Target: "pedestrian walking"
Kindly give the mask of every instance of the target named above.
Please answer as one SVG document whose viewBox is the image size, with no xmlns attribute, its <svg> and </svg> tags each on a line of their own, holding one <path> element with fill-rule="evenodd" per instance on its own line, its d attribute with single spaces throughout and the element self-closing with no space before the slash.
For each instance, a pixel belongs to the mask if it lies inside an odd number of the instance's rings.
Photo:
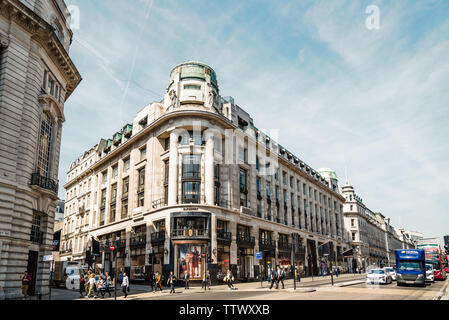
<svg viewBox="0 0 449 320">
<path fill-rule="evenodd" d="M 120 272 L 119 277 L 119 283 L 120 287 L 123 281 L 123 274 L 124 273 Z"/>
<path fill-rule="evenodd" d="M 271 268 L 270 272 L 269 277 L 271 281 L 270 291 L 272 289 L 274 284 L 276 281 L 276 274 L 274 268 Z"/>
<path fill-rule="evenodd" d="M 123 277 L 122 284 L 121 283 L 122 290 L 124 294 L 124 295 L 125 300 L 127 296 L 129 291 L 129 281 L 128 277 L 126 273 L 123 273 Z"/>
<path fill-rule="evenodd" d="M 189 273 L 187 271 L 184 273 L 184 277 L 185 289 L 189 289 L 189 285 L 190 277 Z"/>
<path fill-rule="evenodd" d="M 211 272 L 207 271 L 208 272 L 203 275 L 202 284 L 202 289 L 207 289 L 207 287 L 210 291 L 210 273 Z"/>
<path fill-rule="evenodd" d="M 176 278 L 173 273 L 173 271 L 171 271 L 168 279 L 167 284 L 168 285 L 170 286 L 170 294 L 173 293 L 175 293 L 175 288 Z"/>
<path fill-rule="evenodd" d="M 106 272 L 105 277 L 104 286 L 104 290 L 105 294 L 108 293 L 110 298 L 112 296 L 110 290 L 111 285 L 113 285 L 111 277 L 108 272 Z"/>
<path fill-rule="evenodd" d="M 156 292 L 158 288 L 159 288 L 162 293 L 163 288 L 162 287 L 162 282 L 161 275 L 157 270 L 156 275 L 156 287 L 155 292 Z"/>
<path fill-rule="evenodd" d="M 22 293 L 24 296 L 24 300 L 26 300 L 28 296 L 28 292 L 29 286 L 31 283 L 32 279 L 30 275 L 29 275 L 27 271 L 25 271 L 23 276 L 22 277 Z"/>
<path fill-rule="evenodd" d="M 335 274 L 338 279 L 339 273 L 339 269 L 337 266 L 335 269 Z"/>
<path fill-rule="evenodd" d="M 80 282 L 79 289 L 80 297 L 83 298 L 84 298 L 84 294 L 83 293 L 85 290 L 85 284 L 86 282 L 83 274 L 82 276 L 81 274 L 80 278 Z"/>
<path fill-rule="evenodd" d="M 97 292 L 96 297 L 99 297 L 100 293 L 102 296 L 103 299 L 105 294 L 104 289 L 104 281 L 102 277 L 99 277 L 98 281 L 96 282 Z"/>
<path fill-rule="evenodd" d="M 226 281 L 230 290 L 231 290 L 235 287 L 233 285 L 234 277 L 231 271 L 228 268 L 226 277 Z"/>
<path fill-rule="evenodd" d="M 286 276 L 285 270 L 284 270 L 279 267 L 278 268 L 278 275 L 277 280 L 278 278 L 277 287 L 276 289 L 278 289 L 279 283 L 280 281 L 282 284 L 282 289 L 285 289 L 284 282 L 284 280 Z"/>
<path fill-rule="evenodd" d="M 91 274 L 89 279 L 88 280 L 89 288 L 88 293 L 86 297 L 86 298 L 90 298 L 91 295 L 95 297 L 95 275 L 93 274 Z"/>
</svg>

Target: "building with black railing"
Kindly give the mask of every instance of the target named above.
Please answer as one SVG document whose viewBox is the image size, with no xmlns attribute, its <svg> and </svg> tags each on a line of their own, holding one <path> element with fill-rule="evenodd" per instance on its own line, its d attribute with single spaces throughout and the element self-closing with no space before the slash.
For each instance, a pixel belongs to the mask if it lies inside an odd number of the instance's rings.
<svg viewBox="0 0 449 320">
<path fill-rule="evenodd" d="M 169 86 L 163 101 L 152 103 L 139 112 L 132 123 L 126 125 L 107 139 L 103 139 L 71 165 L 67 173 L 65 230 L 70 237 L 62 242 L 79 244 L 75 250 L 82 250 L 87 237 L 99 237 L 123 231 L 126 240 L 122 270 L 129 270 L 131 281 L 145 281 L 153 271 L 159 271 L 167 275 L 171 270 L 181 279 L 187 271 L 193 280 L 200 280 L 206 269 L 210 271 L 214 282 L 221 278 L 229 268 L 238 281 L 254 281 L 266 276 L 270 269 L 280 265 L 290 273 L 295 265 L 302 271 L 318 272 L 318 242 L 333 242 L 336 247 L 346 248 L 343 237 L 342 206 L 344 199 L 337 190 L 332 189 L 321 175 L 267 135 L 256 128 L 251 117 L 230 98 L 221 98 L 215 73 L 209 66 L 194 61 L 176 66 L 171 72 Z M 106 268 L 107 255 L 98 264 Z M 262 259 L 255 259 L 257 253 L 262 253 Z"/>
<path fill-rule="evenodd" d="M 28 291 L 29 295 L 39 294 L 46 295 L 49 291 L 50 261 L 43 261 L 43 256 L 52 255 L 53 230 L 55 213 L 58 197 L 58 172 L 62 127 L 66 120 L 64 114 L 64 104 L 81 81 L 81 77 L 69 55 L 69 48 L 72 42 L 72 32 L 70 28 L 70 14 L 63 0 L 33 2 L 6 0 L 0 2 L 0 67 L 2 75 L 0 81 L 0 118 L 1 122 L 0 145 L 0 182 L 1 186 L 0 199 L 1 222 L 0 227 L 0 236 L 2 244 L 0 263 L 0 300 L 23 298 L 20 278 L 26 270 L 32 278 Z"/>
</svg>

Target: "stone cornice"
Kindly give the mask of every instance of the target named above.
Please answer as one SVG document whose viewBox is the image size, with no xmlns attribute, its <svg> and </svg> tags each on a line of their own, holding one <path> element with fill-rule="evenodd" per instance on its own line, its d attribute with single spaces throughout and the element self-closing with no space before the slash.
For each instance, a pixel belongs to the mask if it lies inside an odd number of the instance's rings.
<svg viewBox="0 0 449 320">
<path fill-rule="evenodd" d="M 0 14 L 10 20 L 16 23 L 32 35 L 32 39 L 38 42 L 44 49 L 56 66 L 58 66 L 62 74 L 67 82 L 65 99 L 66 101 L 81 81 L 82 80 L 81 76 L 72 61 L 67 52 L 60 42 L 56 35 L 52 26 L 18 0 L 0 0 Z"/>
</svg>

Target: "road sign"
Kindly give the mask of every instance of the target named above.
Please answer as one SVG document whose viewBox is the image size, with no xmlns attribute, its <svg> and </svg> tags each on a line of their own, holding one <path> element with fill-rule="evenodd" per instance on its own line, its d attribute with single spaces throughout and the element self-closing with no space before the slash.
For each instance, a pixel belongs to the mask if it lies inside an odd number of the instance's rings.
<svg viewBox="0 0 449 320">
<path fill-rule="evenodd" d="M 111 245 L 110 248 L 111 251 L 114 251 L 115 250 L 115 246 L 113 245 Z"/>
<path fill-rule="evenodd" d="M 256 252 L 255 257 L 258 261 L 259 260 L 263 259 L 263 252 Z"/>
<path fill-rule="evenodd" d="M 43 260 L 44 262 L 47 261 L 53 261 L 54 259 L 53 255 L 46 255 L 48 256 L 43 256 Z"/>
</svg>

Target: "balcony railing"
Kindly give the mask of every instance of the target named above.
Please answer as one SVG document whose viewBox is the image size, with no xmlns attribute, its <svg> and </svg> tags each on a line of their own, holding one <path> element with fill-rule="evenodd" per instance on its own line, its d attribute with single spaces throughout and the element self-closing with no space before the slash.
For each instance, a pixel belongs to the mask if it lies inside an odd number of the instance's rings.
<svg viewBox="0 0 449 320">
<path fill-rule="evenodd" d="M 146 235 L 136 235 L 138 236 L 131 237 L 130 240 L 130 246 L 133 246 L 146 245 Z"/>
<path fill-rule="evenodd" d="M 292 244 L 284 241 L 278 241 L 278 249 L 291 251 L 292 249 Z"/>
<path fill-rule="evenodd" d="M 157 209 L 162 207 L 167 206 L 167 200 L 166 202 L 165 198 L 161 198 L 161 199 L 156 200 L 152 202 L 152 207 L 153 209 Z"/>
<path fill-rule="evenodd" d="M 274 249 L 276 248 L 276 244 L 274 240 L 263 238 L 259 238 L 259 247 Z"/>
<path fill-rule="evenodd" d="M 120 240 L 116 240 L 114 243 L 117 249 L 122 249 L 126 248 L 126 239 L 122 239 Z"/>
<path fill-rule="evenodd" d="M 248 234 L 239 233 L 238 235 L 237 233 L 237 244 L 240 245 L 245 245 L 253 247 L 255 244 L 255 237 L 253 237 Z"/>
<path fill-rule="evenodd" d="M 209 238 L 209 230 L 205 229 L 196 229 L 190 228 L 192 229 L 183 228 L 185 229 L 173 229 L 172 232 L 172 238 Z"/>
<path fill-rule="evenodd" d="M 40 187 L 54 192 L 57 193 L 58 187 L 58 182 L 55 181 L 49 178 L 42 176 L 38 173 L 33 173 L 31 179 L 31 185 L 38 186 Z"/>
<path fill-rule="evenodd" d="M 161 231 L 159 232 L 155 232 L 151 234 L 151 241 L 152 243 L 165 241 L 165 231 Z"/>
<path fill-rule="evenodd" d="M 222 199 L 221 199 L 217 201 L 215 201 L 215 205 L 223 208 L 229 208 L 231 207 L 230 202 L 230 201 Z"/>
<path fill-rule="evenodd" d="M 225 241 L 230 242 L 232 241 L 232 236 L 231 232 L 227 232 L 220 230 L 221 231 L 217 231 L 217 240 Z"/>
</svg>

